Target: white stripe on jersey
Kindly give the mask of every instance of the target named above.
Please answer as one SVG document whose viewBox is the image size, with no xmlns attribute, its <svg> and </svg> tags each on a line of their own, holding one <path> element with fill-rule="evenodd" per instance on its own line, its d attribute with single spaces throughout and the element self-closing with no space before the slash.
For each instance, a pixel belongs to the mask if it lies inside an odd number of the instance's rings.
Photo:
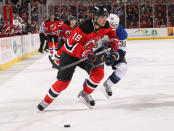
<svg viewBox="0 0 174 131">
<path fill-rule="evenodd" d="M 39 29 L 40 33 L 44 33 L 44 30 L 45 22 L 42 22 Z"/>
</svg>

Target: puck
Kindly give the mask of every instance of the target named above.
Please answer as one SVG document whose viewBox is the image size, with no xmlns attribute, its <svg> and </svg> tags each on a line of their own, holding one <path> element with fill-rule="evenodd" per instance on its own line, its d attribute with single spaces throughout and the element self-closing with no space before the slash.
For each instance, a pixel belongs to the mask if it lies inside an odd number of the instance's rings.
<svg viewBox="0 0 174 131">
<path fill-rule="evenodd" d="M 70 126 L 70 124 L 65 124 L 64 126 L 65 128 L 69 128 Z"/>
</svg>

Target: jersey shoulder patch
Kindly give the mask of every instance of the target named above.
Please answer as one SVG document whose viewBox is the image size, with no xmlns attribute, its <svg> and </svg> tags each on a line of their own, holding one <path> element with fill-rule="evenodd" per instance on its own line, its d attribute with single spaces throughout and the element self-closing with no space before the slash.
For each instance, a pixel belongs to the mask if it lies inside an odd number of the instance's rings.
<svg viewBox="0 0 174 131">
<path fill-rule="evenodd" d="M 94 31 L 94 29 L 93 24 L 91 19 L 87 20 L 85 20 L 81 25 L 80 23 L 79 27 L 84 33 L 89 34 Z"/>
</svg>

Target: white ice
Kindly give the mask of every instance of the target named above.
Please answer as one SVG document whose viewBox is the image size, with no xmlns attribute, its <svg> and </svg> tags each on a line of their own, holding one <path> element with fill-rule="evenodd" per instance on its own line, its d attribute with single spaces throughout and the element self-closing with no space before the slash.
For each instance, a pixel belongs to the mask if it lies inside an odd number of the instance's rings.
<svg viewBox="0 0 174 131">
<path fill-rule="evenodd" d="M 107 67 L 105 70 L 105 77 L 92 96 L 96 101 L 96 106 L 94 110 L 89 109 L 82 103 L 78 100 L 77 95 L 82 88 L 83 82 L 87 75 L 87 73 L 79 68 L 77 68 L 71 83 L 67 89 L 43 112 L 37 110 L 37 105 L 44 97 L 48 89 L 56 80 L 57 71 L 52 69 L 47 56 L 39 54 L 33 56 L 26 60 L 21 62 L 7 70 L 0 72 L 0 131 L 78 131 L 174 131 L 174 40 L 156 40 L 134 41 L 128 41 L 127 46 L 127 50 L 128 72 L 122 81 L 113 88 L 113 97 L 107 100 L 100 89 L 103 83 L 112 72 L 111 68 Z M 64 124 L 70 124 L 71 128 L 64 128 Z"/>
</svg>

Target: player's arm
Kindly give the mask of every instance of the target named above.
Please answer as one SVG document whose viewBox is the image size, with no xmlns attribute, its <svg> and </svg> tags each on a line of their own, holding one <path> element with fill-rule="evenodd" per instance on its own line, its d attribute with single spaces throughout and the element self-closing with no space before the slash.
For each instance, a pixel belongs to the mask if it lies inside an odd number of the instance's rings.
<svg viewBox="0 0 174 131">
<path fill-rule="evenodd" d="M 104 60 L 105 60 L 105 64 L 109 66 L 113 65 L 115 62 L 116 61 L 118 61 L 120 56 L 119 55 L 118 51 L 119 49 L 119 40 L 116 34 L 116 32 L 115 28 L 110 27 L 110 31 L 106 34 L 108 37 L 109 41 L 107 45 L 112 47 L 113 49 L 109 54 L 105 55 Z"/>
<path fill-rule="evenodd" d="M 82 58 L 82 54 L 85 50 L 85 46 L 84 48 L 82 44 L 83 43 L 85 39 L 85 35 L 84 34 L 79 27 L 76 27 L 72 32 L 70 36 L 67 40 L 64 45 L 65 49 L 65 52 L 72 56 L 76 57 L 81 59 Z"/>
<path fill-rule="evenodd" d="M 116 32 L 114 28 L 110 27 L 110 28 L 107 34 L 106 34 L 109 38 L 110 41 L 109 41 L 108 45 L 112 47 L 114 52 L 116 52 L 119 48 L 118 42 L 119 42 L 118 38 L 116 34 Z"/>
<path fill-rule="evenodd" d="M 116 30 L 116 34 L 119 39 L 119 50 L 122 50 L 123 54 L 126 54 L 126 44 L 127 44 L 126 40 L 128 37 L 127 31 L 121 26 L 120 27 L 120 24 Z"/>
<path fill-rule="evenodd" d="M 64 29 L 65 29 L 65 25 L 63 21 L 62 20 L 62 24 L 61 22 L 58 26 L 57 24 L 58 36 L 61 38 L 62 37 Z"/>
<path fill-rule="evenodd" d="M 61 29 L 65 27 L 63 26 L 65 26 L 63 21 L 57 21 L 57 30 L 61 30 Z"/>
<path fill-rule="evenodd" d="M 44 25 L 44 31 L 45 35 L 47 35 L 49 31 L 49 25 L 47 20 Z"/>
<path fill-rule="evenodd" d="M 128 36 L 126 31 L 123 27 L 119 26 L 118 27 L 116 30 L 116 34 L 119 40 L 119 50 L 118 48 L 117 52 L 114 52 L 109 55 L 109 59 L 107 60 L 106 65 L 111 66 L 109 65 L 113 66 L 115 63 L 115 61 L 125 61 L 126 49 L 126 40 Z M 117 58 L 119 59 L 116 59 Z"/>
</svg>

